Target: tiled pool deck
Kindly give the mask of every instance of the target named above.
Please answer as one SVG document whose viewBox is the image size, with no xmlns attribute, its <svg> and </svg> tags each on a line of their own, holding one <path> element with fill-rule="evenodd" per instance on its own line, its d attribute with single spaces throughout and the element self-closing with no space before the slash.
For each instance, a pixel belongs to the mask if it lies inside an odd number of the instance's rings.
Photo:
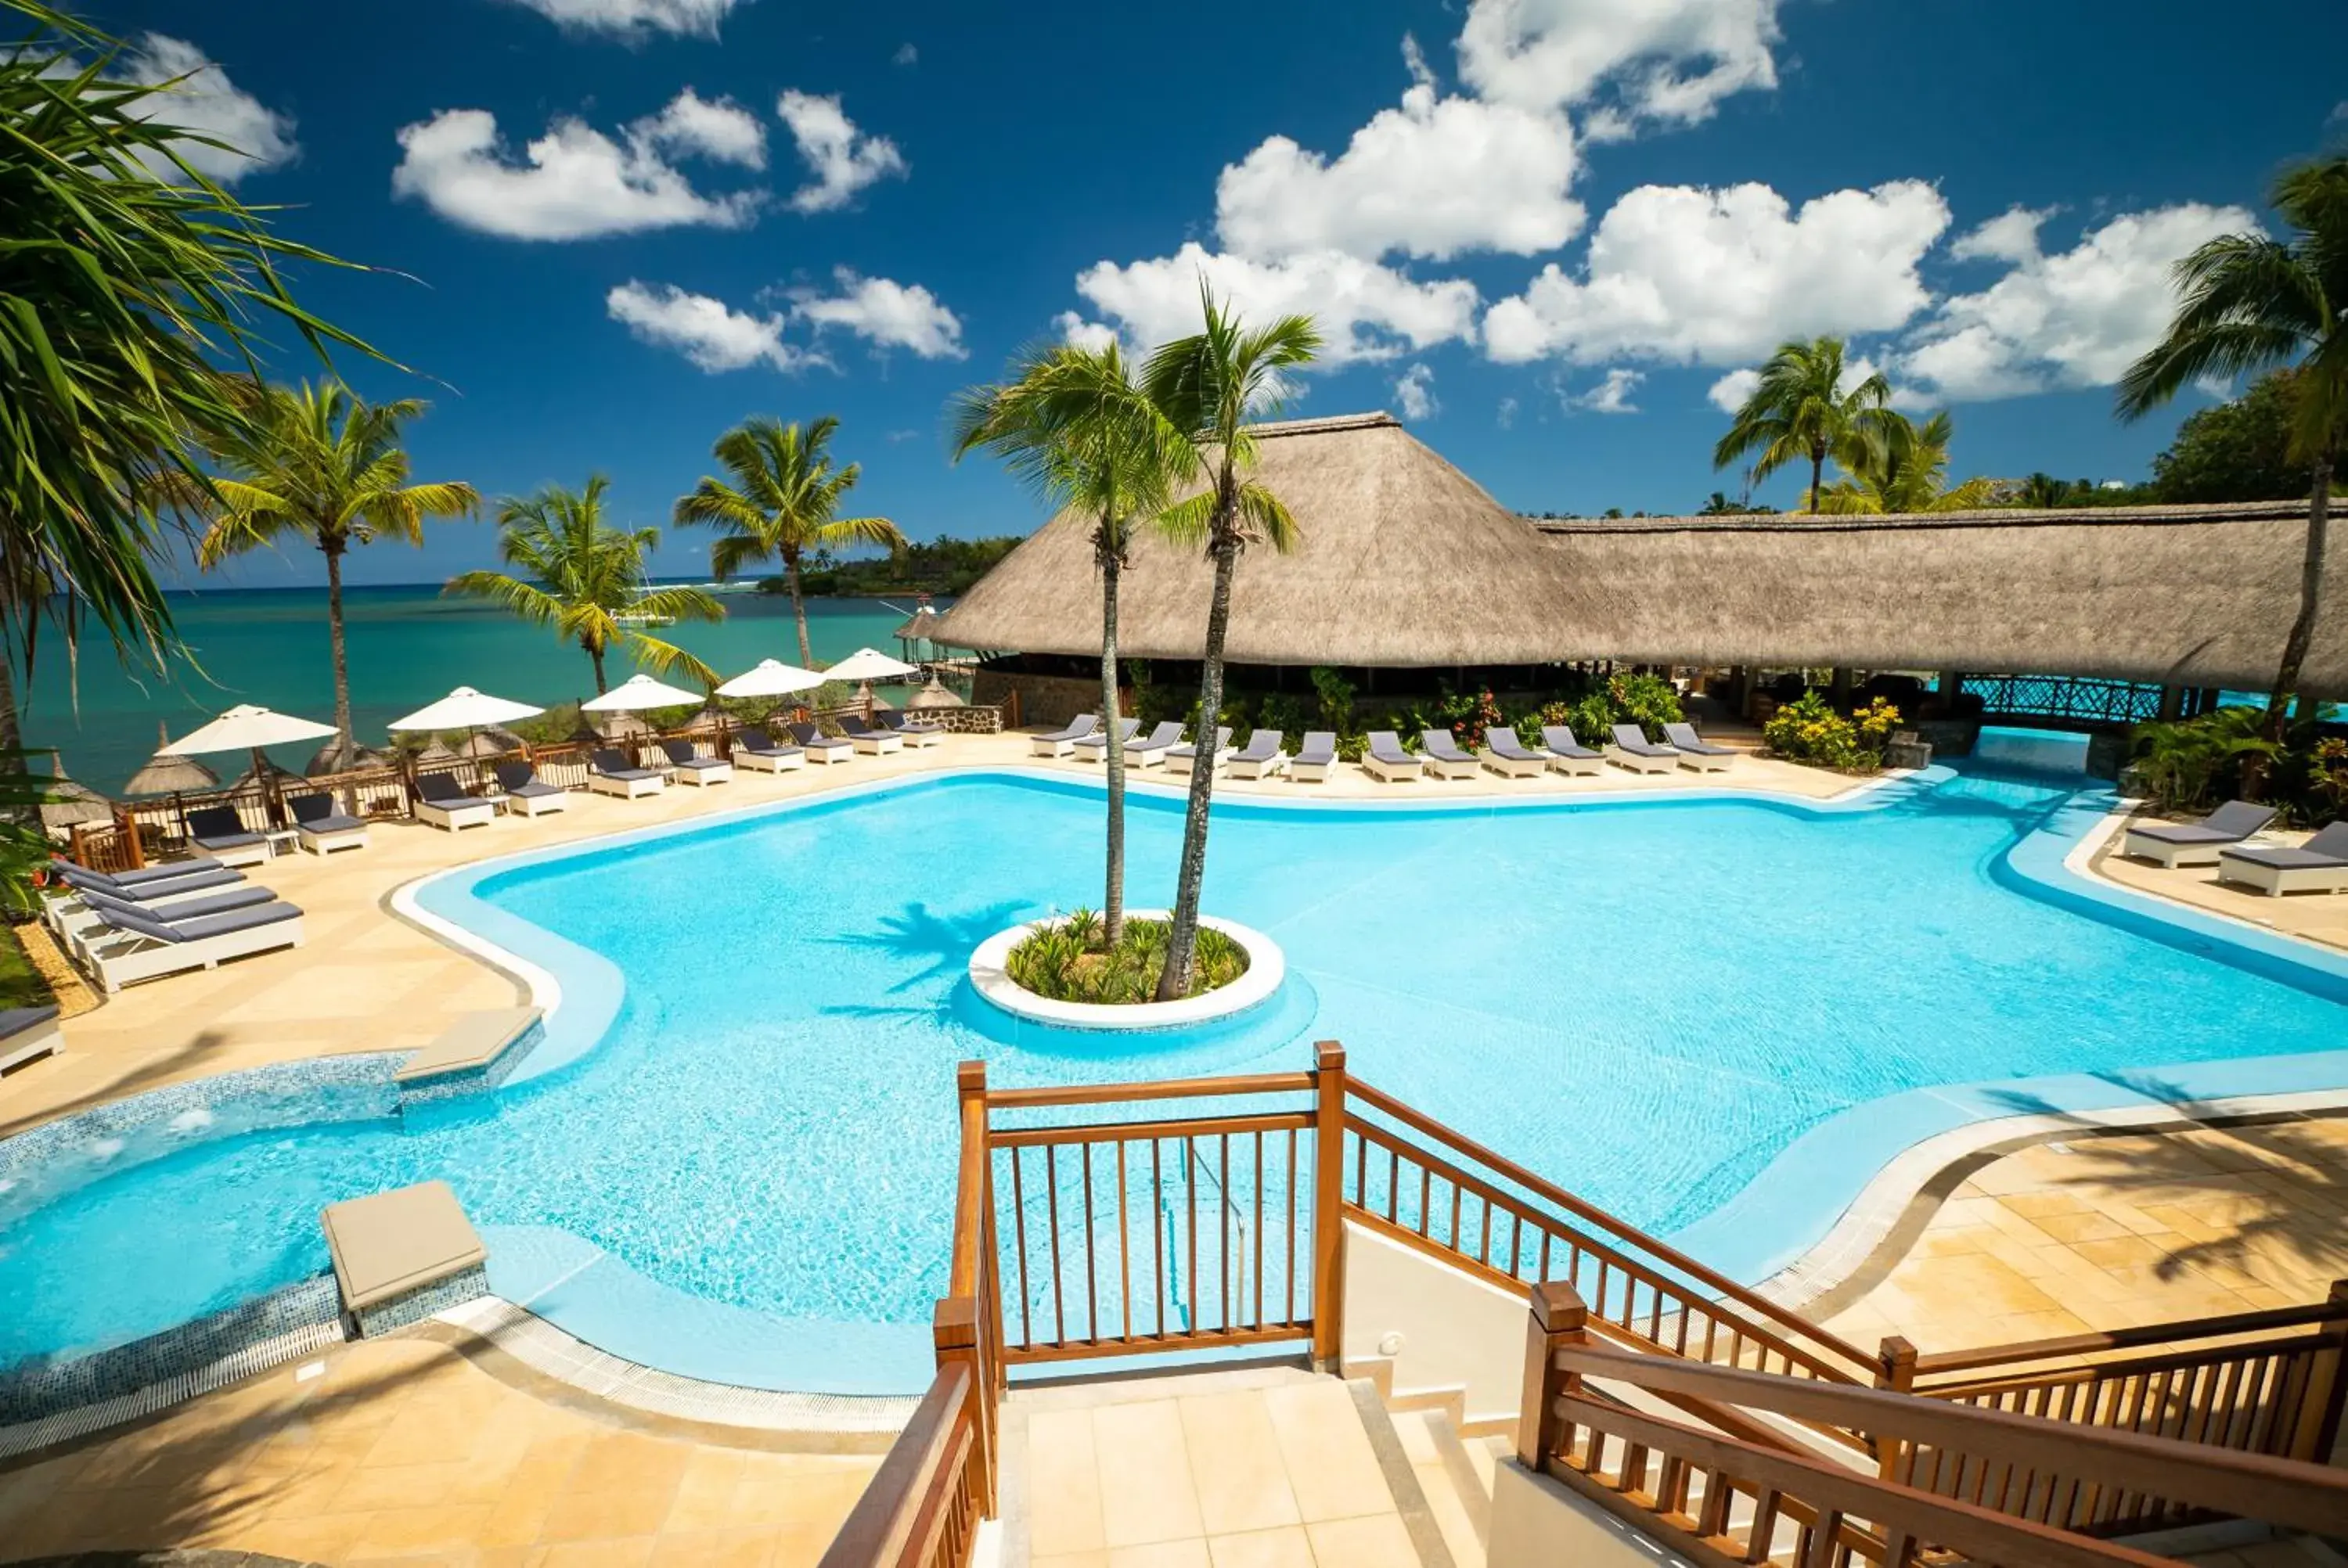
<svg viewBox="0 0 2348 1568">
<path fill-rule="evenodd" d="M 0 1561 L 79 1549 L 216 1545 L 344 1564 L 813 1563 L 878 1463 L 875 1456 L 780 1451 L 791 1440 L 650 1417 L 566 1389 L 442 1325 L 409 1336 L 342 1347 L 46 1458 L 0 1464 Z M 1818 1304 L 1836 1329 L 1862 1343 L 1896 1332 L 1934 1349 L 2317 1299 L 2348 1270 L 2348 1118 L 2296 1117 L 2167 1136 L 2055 1138 L 1948 1174 L 1866 1265 Z M 212 1073 L 315 1055 L 421 1047 L 465 1012 L 523 1000 L 517 984 L 390 914 L 391 891 L 428 872 L 496 855 L 936 768 L 1025 763 L 1025 737 L 956 737 L 931 751 L 781 775 L 739 773 L 730 786 L 629 802 L 580 794 L 572 811 L 456 835 L 420 826 L 384 827 L 362 855 L 277 859 L 251 875 L 310 912 L 310 946 L 126 991 L 71 1026 L 64 1055 L 0 1081 L 0 1136 L 124 1095 Z M 2348 899 L 2271 900 L 2219 887 L 2207 868 L 2169 871 L 2096 864 L 2127 886 L 2348 948 Z M 1820 798 L 1849 787 L 1841 777 L 1746 757 L 1733 774 L 1425 784 L 1406 793 L 1440 799 L 1478 792 L 1552 795 L 1745 785 Z M 1334 797 L 1397 795 L 1350 772 L 1313 793 Z"/>
</svg>

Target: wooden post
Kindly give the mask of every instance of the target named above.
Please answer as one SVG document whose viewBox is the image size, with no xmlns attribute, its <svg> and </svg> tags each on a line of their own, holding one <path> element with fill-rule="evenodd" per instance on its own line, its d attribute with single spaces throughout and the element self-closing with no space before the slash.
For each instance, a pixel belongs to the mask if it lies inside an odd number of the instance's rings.
<svg viewBox="0 0 2348 1568">
<path fill-rule="evenodd" d="M 1586 1305 L 1570 1281 L 1559 1280 L 1531 1286 L 1516 1456 L 1525 1467 L 1537 1472 L 1570 1436 L 1554 1408 L 1560 1395 L 1580 1386 L 1579 1374 L 1559 1374 L 1555 1365 L 1556 1352 L 1564 1347 L 1588 1344 Z"/>
<path fill-rule="evenodd" d="M 1874 1387 L 1902 1393 L 1912 1393 L 1919 1351 L 1906 1337 L 1891 1336 L 1880 1339 Z M 1900 1439 L 1868 1434 L 1876 1450 L 1879 1477 L 1886 1481 L 1898 1481 L 1906 1448 Z"/>
<path fill-rule="evenodd" d="M 977 1303 L 970 1296 L 957 1296 L 939 1299 L 933 1317 L 933 1338 L 940 1369 L 960 1361 L 970 1373 L 967 1396 L 973 1442 L 969 1463 L 969 1498 L 979 1516 L 993 1519 L 996 1512 L 995 1401 L 981 1348 Z"/>
<path fill-rule="evenodd" d="M 2327 1300 L 2334 1315 L 2322 1327 L 2323 1348 L 2312 1356 L 2300 1420 L 2287 1456 L 2317 1463 L 2326 1462 L 2339 1436 L 2344 1400 L 2348 1400 L 2348 1280 L 2337 1280 L 2331 1286 Z"/>
<path fill-rule="evenodd" d="M 1313 1193 L 1313 1358 L 1317 1369 L 1334 1373 L 1341 1368 L 1343 1315 L 1342 1199 L 1345 1085 L 1345 1053 L 1339 1042 L 1324 1040 L 1316 1043 L 1315 1091 L 1316 1096 Z"/>
<path fill-rule="evenodd" d="M 2159 722 L 2174 722 L 2182 717 L 2187 695 L 2184 688 L 2172 684 L 2161 686 L 2157 716 Z"/>
<path fill-rule="evenodd" d="M 140 869 L 146 866 L 139 825 L 135 811 L 128 807 L 117 806 L 115 810 L 118 831 L 127 836 L 129 848 L 129 863 L 131 869 Z"/>
</svg>

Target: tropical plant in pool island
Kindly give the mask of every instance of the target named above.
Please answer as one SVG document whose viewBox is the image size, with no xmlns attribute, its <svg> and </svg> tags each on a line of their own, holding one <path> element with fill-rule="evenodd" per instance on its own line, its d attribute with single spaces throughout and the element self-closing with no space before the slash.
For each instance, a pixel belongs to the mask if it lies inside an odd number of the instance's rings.
<svg viewBox="0 0 2348 1568">
<path fill-rule="evenodd" d="M 1164 918 L 1138 918 L 1128 921 L 1120 936 L 1111 940 L 1101 915 L 1081 908 L 1024 937 L 1005 958 L 1004 973 L 1015 984 L 1035 995 L 1051 999 L 1097 1005 L 1133 1005 L 1173 999 L 1161 993 L 1160 981 L 1169 956 L 1172 925 Z M 1202 995 L 1236 981 L 1249 968 L 1247 950 L 1227 934 L 1210 926 L 1199 930 L 1189 983 L 1176 997 Z"/>
<path fill-rule="evenodd" d="M 2293 364 L 2290 456 L 2308 468 L 2312 480 L 2298 611 L 2285 636 L 2262 729 L 2267 740 L 2283 739 L 2303 661 L 2321 610 L 2331 488 L 2343 438 L 2348 435 L 2348 154 L 2290 168 L 2274 181 L 2268 200 L 2292 232 L 2281 241 L 2256 231 L 2209 240 L 2175 267 L 2180 300 L 2166 338 L 2130 367 L 2120 381 L 2117 409 L 2124 419 L 2140 418 L 2189 384 Z"/>
<path fill-rule="evenodd" d="M 1879 768 L 1889 739 L 1901 718 L 1898 708 L 1881 696 L 1848 717 L 1838 712 L 1816 690 L 1809 690 L 1793 702 L 1781 705 L 1764 724 L 1764 739 L 1771 753 L 1781 759 L 1847 772 L 1873 772 Z"/>
<path fill-rule="evenodd" d="M 707 477 L 674 505 L 675 522 L 720 530 L 711 552 L 712 575 L 722 581 L 753 563 L 779 559 L 790 590 L 801 666 L 812 666 L 812 651 L 804 605 L 802 561 L 809 552 L 861 543 L 901 548 L 906 542 L 895 525 L 884 517 L 838 517 L 840 503 L 861 477 L 859 464 L 835 469 L 828 450 L 839 421 L 827 415 L 803 427 L 760 415 L 722 435 L 712 450 L 729 475 L 731 483 Z"/>
<path fill-rule="evenodd" d="M 599 474 L 581 492 L 552 485 L 528 497 L 510 497 L 499 503 L 499 557 L 522 575 L 480 569 L 461 573 L 444 585 L 444 594 L 489 600 L 578 645 L 591 659 L 597 692 L 607 692 L 606 654 L 616 649 L 657 675 L 681 674 L 713 688 L 722 677 L 691 652 L 618 620 L 623 611 L 708 623 L 724 620 L 724 606 L 697 587 L 647 588 L 644 558 L 658 543 L 659 530 L 650 527 L 631 530 L 605 523 L 602 512 L 607 480 Z"/>
<path fill-rule="evenodd" d="M 73 642 L 93 623 L 127 660 L 156 666 L 180 648 L 153 567 L 167 541 L 158 507 L 173 486 L 202 487 L 206 446 L 250 428 L 254 410 L 242 390 L 261 332 L 273 321 L 321 352 L 328 342 L 371 354 L 362 342 L 309 314 L 288 292 L 275 269 L 285 261 L 346 265 L 272 232 L 264 219 L 186 160 L 191 150 L 222 144 L 175 123 L 174 85 L 125 81 L 117 42 L 31 0 L 0 0 L 0 14 L 29 24 L 0 56 L 0 197 L 8 243 L 0 250 L 0 410 L 5 410 L 7 462 L 0 467 L 0 628 L 9 645 L 0 662 L 0 773 L 23 774 L 12 664 L 29 671 L 44 624 Z"/>
<path fill-rule="evenodd" d="M 417 399 L 370 405 L 335 381 L 296 386 L 252 385 L 253 417 L 215 441 L 221 471 L 209 486 L 183 487 L 184 503 L 211 520 L 199 541 L 198 562 L 211 570 L 232 557 L 297 537 L 314 544 L 324 559 L 338 766 L 348 766 L 354 747 L 342 583 L 342 559 L 352 548 L 384 540 L 419 545 L 427 518 L 473 517 L 480 501 L 471 486 L 458 481 L 409 483 L 409 458 L 399 444 L 400 426 L 424 411 Z"/>
<path fill-rule="evenodd" d="M 1209 486 L 1164 513 L 1164 525 L 1175 538 L 1202 545 L 1214 569 L 1202 653 L 1200 708 L 1208 715 L 1221 712 L 1231 583 L 1240 557 L 1251 545 L 1262 544 L 1283 552 L 1293 547 L 1296 528 L 1285 506 L 1269 488 L 1249 477 L 1258 457 L 1251 423 L 1279 409 L 1289 373 L 1313 361 L 1323 342 L 1311 318 L 1292 313 L 1252 331 L 1220 305 L 1202 282 L 1203 331 L 1159 346 L 1148 361 L 1143 384 L 1152 403 L 1194 448 Z M 1191 771 L 1168 958 L 1158 989 L 1160 1000 L 1184 995 L 1200 931 L 1199 917 L 1215 768 L 1199 767 Z"/>
<path fill-rule="evenodd" d="M 1114 718 L 1118 711 L 1118 592 L 1136 527 L 1157 524 L 1179 487 L 1192 478 L 1195 450 L 1135 383 L 1115 343 L 1097 350 L 1061 344 L 1032 352 L 1016 364 L 1004 383 L 970 388 L 956 400 L 950 415 L 956 458 L 981 447 L 999 455 L 1054 513 L 1071 509 L 1092 520 L 1091 543 L 1102 586 L 1101 714 Z M 1101 924 L 1107 947 L 1117 950 L 1124 936 L 1125 787 L 1122 732 L 1114 722 L 1107 729 L 1106 887 Z"/>
</svg>

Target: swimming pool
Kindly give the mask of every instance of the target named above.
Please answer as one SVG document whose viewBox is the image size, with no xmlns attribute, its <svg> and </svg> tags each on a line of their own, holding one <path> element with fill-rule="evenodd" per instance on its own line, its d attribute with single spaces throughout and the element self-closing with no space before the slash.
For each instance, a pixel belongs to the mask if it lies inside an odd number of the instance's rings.
<svg viewBox="0 0 2348 1568">
<path fill-rule="evenodd" d="M 2256 973 L 2216 938 L 2116 910 L 2072 907 L 2015 872 L 2015 848 L 2078 827 L 2077 781 L 1979 768 L 1932 774 L 1834 805 L 1695 794 L 1568 804 L 1446 804 L 1432 791 L 1368 808 L 1220 801 L 1208 902 L 1282 943 L 1292 978 L 1277 1001 L 1217 1030 L 1133 1040 L 1005 1030 L 963 978 L 970 949 L 1009 922 L 1097 900 L 1098 790 L 1084 782 L 1011 772 L 942 775 L 466 869 L 421 890 L 425 909 L 489 935 L 560 978 L 573 1036 L 478 1108 L 405 1121 L 386 1115 L 183 1141 L 57 1192 L 0 1194 L 0 1364 L 124 1342 L 323 1268 L 316 1211 L 337 1199 L 439 1175 L 452 1182 L 490 1244 L 492 1285 L 604 1348 L 691 1376 L 829 1392 L 908 1392 L 927 1381 L 929 1307 L 942 1286 L 953 1157 L 953 1063 L 980 1055 L 997 1083 L 1068 1082 L 1303 1064 L 1311 1039 L 1343 1040 L 1359 1075 L 1652 1230 L 1688 1227 L 1735 1198 L 1741 1228 L 1795 1237 L 1822 1229 L 1875 1169 L 1856 1157 L 1772 1201 L 1763 1172 L 1807 1134 L 1935 1087 L 2333 1052 L 2348 1025 L 2348 968 Z M 1131 899 L 1169 900 L 1181 817 L 1176 794 L 1132 797 Z"/>
</svg>

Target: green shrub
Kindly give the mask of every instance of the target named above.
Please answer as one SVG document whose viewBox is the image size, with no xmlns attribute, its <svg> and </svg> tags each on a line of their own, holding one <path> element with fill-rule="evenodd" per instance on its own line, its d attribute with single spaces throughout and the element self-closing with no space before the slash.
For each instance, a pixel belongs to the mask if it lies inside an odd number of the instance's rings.
<svg viewBox="0 0 2348 1568">
<path fill-rule="evenodd" d="M 1052 999 L 1106 1005 L 1137 1005 L 1152 1000 L 1163 968 L 1170 934 L 1170 923 L 1160 919 L 1128 919 L 1121 942 L 1114 950 L 1104 947 L 1100 916 L 1089 908 L 1078 908 L 1056 926 L 1032 933 L 1014 947 L 1005 961 L 1005 974 L 1024 989 Z M 1189 995 L 1196 996 L 1227 986 L 1244 974 L 1249 965 L 1244 948 L 1221 931 L 1201 927 L 1195 946 Z"/>
<path fill-rule="evenodd" d="M 1610 723 L 1636 723 L 1650 740 L 1660 739 L 1663 723 L 1683 722 L 1684 713 L 1678 693 L 1667 679 L 1651 674 L 1615 675 L 1608 683 L 1606 700 L 1614 715 Z"/>
<path fill-rule="evenodd" d="M 1772 755 L 1785 760 L 1848 772 L 1874 772 L 1881 767 L 1883 749 L 1900 717 L 1898 708 L 1880 697 L 1850 718 L 1838 713 L 1816 690 L 1809 690 L 1796 701 L 1779 707 L 1764 726 L 1764 739 Z"/>
</svg>

